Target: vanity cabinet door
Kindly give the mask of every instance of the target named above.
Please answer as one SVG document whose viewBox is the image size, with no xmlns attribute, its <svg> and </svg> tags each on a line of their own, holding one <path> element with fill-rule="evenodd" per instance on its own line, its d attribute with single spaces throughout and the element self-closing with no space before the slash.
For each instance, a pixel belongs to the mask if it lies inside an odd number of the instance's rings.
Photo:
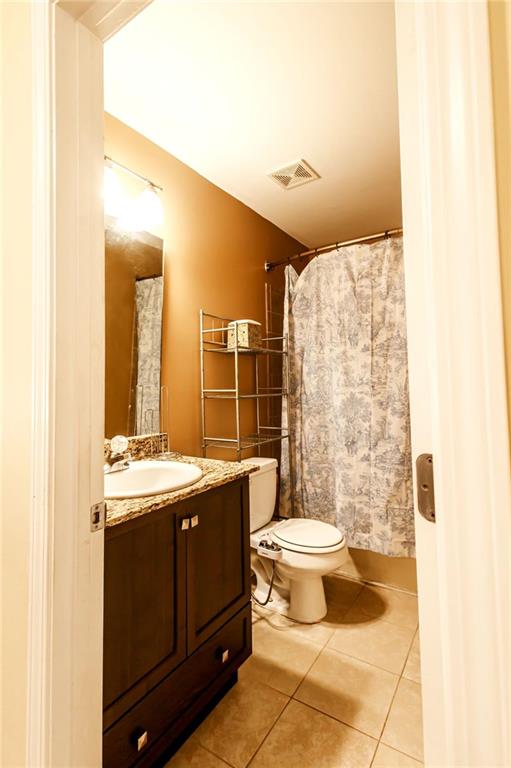
<svg viewBox="0 0 511 768">
<path fill-rule="evenodd" d="M 189 500 L 186 511 L 191 520 L 191 526 L 187 533 L 187 584 L 188 596 L 187 637 L 188 653 L 192 653 L 198 646 L 210 637 L 232 616 L 250 601 L 250 569 L 248 480 L 244 478 Z"/>
<path fill-rule="evenodd" d="M 174 506 L 108 529 L 105 538 L 104 615 L 104 709 L 108 707 L 144 678 L 142 686 L 149 685 L 159 667 L 159 677 L 172 671 L 186 656 L 186 542 L 180 531 L 180 516 Z M 135 697 L 139 695 L 138 687 L 132 691 Z"/>
</svg>

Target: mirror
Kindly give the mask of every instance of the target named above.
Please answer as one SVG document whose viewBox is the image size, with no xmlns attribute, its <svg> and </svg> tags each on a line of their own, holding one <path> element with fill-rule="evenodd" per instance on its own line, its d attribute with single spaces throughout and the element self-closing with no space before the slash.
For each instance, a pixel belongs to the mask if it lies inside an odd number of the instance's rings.
<svg viewBox="0 0 511 768">
<path fill-rule="evenodd" d="M 129 436 L 160 433 L 162 308 L 163 302 L 163 241 L 147 232 L 125 233 L 107 223 L 105 234 L 106 365 L 105 398 L 105 437 L 110 438 L 118 434 Z"/>
</svg>

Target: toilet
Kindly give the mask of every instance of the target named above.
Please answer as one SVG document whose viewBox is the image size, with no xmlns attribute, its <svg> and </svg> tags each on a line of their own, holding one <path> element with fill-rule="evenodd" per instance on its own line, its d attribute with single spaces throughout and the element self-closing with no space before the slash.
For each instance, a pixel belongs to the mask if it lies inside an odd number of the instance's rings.
<svg viewBox="0 0 511 768">
<path fill-rule="evenodd" d="M 249 475 L 250 493 L 250 528 L 251 568 L 256 581 L 254 595 L 257 601 L 264 602 L 267 598 L 273 573 L 273 585 L 271 599 L 266 606 L 302 623 L 317 623 L 326 615 L 327 609 L 322 577 L 336 570 L 346 561 L 348 556 L 344 535 L 334 526 L 317 520 L 293 518 L 272 522 L 277 490 L 277 460 L 268 458 L 256 457 L 244 460 L 258 468 Z"/>
</svg>

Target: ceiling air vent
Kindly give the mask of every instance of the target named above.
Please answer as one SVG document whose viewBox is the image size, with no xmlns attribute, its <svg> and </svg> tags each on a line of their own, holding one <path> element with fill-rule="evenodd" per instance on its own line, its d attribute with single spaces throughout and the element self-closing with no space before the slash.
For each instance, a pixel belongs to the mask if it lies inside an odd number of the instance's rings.
<svg viewBox="0 0 511 768">
<path fill-rule="evenodd" d="M 315 180 L 320 178 L 319 174 L 315 172 L 305 160 L 301 159 L 285 167 L 272 172 L 268 175 L 282 188 L 288 190 Z"/>
</svg>

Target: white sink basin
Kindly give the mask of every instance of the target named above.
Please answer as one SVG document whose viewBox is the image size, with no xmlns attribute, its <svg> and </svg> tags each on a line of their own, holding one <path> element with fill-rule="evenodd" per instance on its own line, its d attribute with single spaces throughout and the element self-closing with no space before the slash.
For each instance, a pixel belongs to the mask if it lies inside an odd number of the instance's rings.
<svg viewBox="0 0 511 768">
<path fill-rule="evenodd" d="M 104 480 L 104 494 L 106 499 L 123 499 L 149 496 L 178 490 L 193 484 L 200 480 L 203 474 L 201 469 L 195 465 L 181 462 L 169 461 L 135 461 L 129 463 L 129 469 L 106 474 Z"/>
</svg>

